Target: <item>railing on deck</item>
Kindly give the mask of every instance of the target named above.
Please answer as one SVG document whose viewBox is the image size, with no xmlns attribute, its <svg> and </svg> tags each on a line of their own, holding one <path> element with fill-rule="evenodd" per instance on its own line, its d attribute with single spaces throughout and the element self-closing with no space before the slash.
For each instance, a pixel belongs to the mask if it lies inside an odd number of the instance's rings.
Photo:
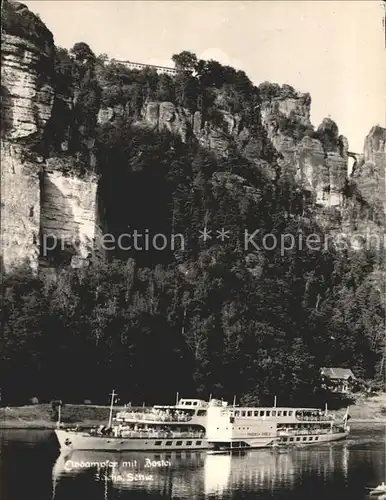
<svg viewBox="0 0 386 500">
<path fill-rule="evenodd" d="M 329 422 L 334 420 L 335 419 L 333 415 L 309 415 L 295 414 L 295 418 L 300 421 L 308 421 L 312 422 L 319 421 L 327 421 Z"/>
<path fill-rule="evenodd" d="M 122 430 L 117 437 L 130 438 L 138 438 L 161 439 L 171 439 L 175 438 L 194 439 L 201 439 L 205 436 L 203 432 L 179 432 L 157 431 L 140 431 Z"/>
<path fill-rule="evenodd" d="M 330 428 L 321 429 L 299 430 L 293 429 L 295 430 L 278 430 L 278 436 L 284 436 L 282 437 L 297 435 L 295 436 L 304 435 L 326 434 L 327 434 L 339 432 L 343 432 L 343 429 L 336 427 L 328 427 Z"/>
<path fill-rule="evenodd" d="M 141 422 L 141 421 L 164 422 L 188 422 L 192 420 L 192 415 L 172 415 L 151 413 L 131 412 L 119 412 L 116 416 L 116 420 L 128 420 Z"/>
</svg>

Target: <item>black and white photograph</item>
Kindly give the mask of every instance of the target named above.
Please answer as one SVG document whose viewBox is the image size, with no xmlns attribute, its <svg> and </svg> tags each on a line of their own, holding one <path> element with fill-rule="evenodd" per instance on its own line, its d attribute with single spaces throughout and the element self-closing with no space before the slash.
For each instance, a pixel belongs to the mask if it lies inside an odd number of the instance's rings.
<svg viewBox="0 0 386 500">
<path fill-rule="evenodd" d="M 0 432 L 0 500 L 348 500 L 386 500 L 386 0 L 1 0 Z"/>
</svg>

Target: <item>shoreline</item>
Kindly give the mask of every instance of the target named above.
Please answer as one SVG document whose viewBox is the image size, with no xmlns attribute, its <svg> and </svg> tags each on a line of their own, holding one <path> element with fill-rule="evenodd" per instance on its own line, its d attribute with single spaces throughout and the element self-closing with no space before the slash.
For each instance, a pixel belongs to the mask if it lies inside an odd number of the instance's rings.
<svg viewBox="0 0 386 500">
<path fill-rule="evenodd" d="M 51 404 L 42 404 L 8 407 L 0 407 L 0 430 L 38 430 L 53 431 L 57 427 L 56 416 L 52 411 Z M 110 407 L 104 405 L 66 404 L 62 407 L 61 416 L 61 428 L 65 428 L 77 426 L 83 428 L 106 425 L 109 419 Z M 362 424 L 371 425 L 386 425 L 386 393 L 382 393 L 369 398 L 359 397 L 356 401 L 350 408 L 350 414 L 349 425 L 358 425 Z M 114 411 L 118 411 L 124 408 L 120 405 L 114 406 Z M 338 418 L 343 416 L 343 409 L 336 412 Z M 131 407 L 134 409 L 141 409 L 141 407 Z"/>
<path fill-rule="evenodd" d="M 56 429 L 56 424 L 48 422 L 47 423 L 43 423 L 25 422 L 18 424 L 11 422 L 0 422 L 0 431 L 5 430 L 30 430 L 53 431 Z M 386 419 L 379 420 L 371 419 L 350 419 L 350 424 L 361 424 L 382 425 L 386 425 Z M 88 423 L 83 422 L 75 423 L 69 425 L 60 427 L 63 429 L 76 426 L 83 427 L 91 427 L 101 425 L 101 421 L 97 421 Z"/>
<path fill-rule="evenodd" d="M 56 422 L 44 421 L 20 421 L 16 422 L 11 420 L 9 421 L 0 421 L 0 431 L 7 430 L 27 430 L 54 431 L 57 427 Z M 105 421 L 99 420 L 92 420 L 88 421 L 71 422 L 70 424 L 62 423 L 61 429 L 71 428 L 77 426 L 80 428 L 84 428 L 95 427 L 106 423 Z M 377 419 L 371 418 L 351 418 L 349 421 L 349 425 L 365 424 L 368 425 L 382 425 L 386 426 L 386 418 L 381 418 Z"/>
</svg>

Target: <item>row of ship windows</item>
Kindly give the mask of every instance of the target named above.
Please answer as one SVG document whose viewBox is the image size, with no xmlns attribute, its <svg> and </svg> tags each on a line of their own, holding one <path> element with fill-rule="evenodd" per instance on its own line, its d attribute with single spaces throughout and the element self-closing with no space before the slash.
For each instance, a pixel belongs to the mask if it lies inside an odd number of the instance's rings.
<svg viewBox="0 0 386 500">
<path fill-rule="evenodd" d="M 182 446 L 183 441 L 176 441 L 175 444 L 177 446 Z M 155 445 L 157 446 L 161 446 L 162 445 L 162 441 L 155 441 Z M 171 446 L 173 443 L 173 441 L 166 441 L 165 444 L 167 446 Z M 185 445 L 189 446 L 193 444 L 193 441 L 187 441 L 186 440 Z M 200 446 L 202 442 L 201 440 L 197 441 L 196 442 L 196 446 Z"/>
<path fill-rule="evenodd" d="M 252 416 L 256 417 L 271 416 L 292 416 L 293 412 L 294 411 L 282 410 L 278 411 L 274 410 L 260 410 L 258 411 L 235 411 L 230 414 L 234 414 L 237 418 L 239 416 L 243 417 L 247 416 L 248 417 L 252 417 Z"/>
<path fill-rule="evenodd" d="M 298 437 L 294 438 L 294 437 L 287 438 L 282 438 L 282 441 L 285 442 L 302 441 L 307 441 L 315 440 L 315 441 L 319 440 L 319 436 L 314 436 L 316 437 L 310 436 L 312 437 Z"/>
</svg>

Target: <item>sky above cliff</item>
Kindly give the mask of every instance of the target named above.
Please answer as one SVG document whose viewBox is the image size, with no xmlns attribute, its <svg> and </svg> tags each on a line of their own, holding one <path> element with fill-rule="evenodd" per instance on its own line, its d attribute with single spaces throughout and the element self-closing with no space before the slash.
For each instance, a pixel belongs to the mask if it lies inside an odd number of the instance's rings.
<svg viewBox="0 0 386 500">
<path fill-rule="evenodd" d="M 183 50 L 190 50 L 202 59 L 215 59 L 222 63 L 244 70 L 255 84 L 267 81 L 290 84 L 300 91 L 310 92 L 312 99 L 311 120 L 316 127 L 324 117 L 329 116 L 338 123 L 340 133 L 348 137 L 351 151 L 362 152 L 364 138 L 372 126 L 377 124 L 385 126 L 386 54 L 384 33 L 382 27 L 383 10 L 380 0 L 350 1 L 229 1 L 90 1 L 28 0 L 23 2 L 34 12 L 38 13 L 54 35 L 56 44 L 68 48 L 78 41 L 87 42 L 96 54 L 105 53 L 112 58 L 172 66 L 170 56 Z"/>
</svg>

